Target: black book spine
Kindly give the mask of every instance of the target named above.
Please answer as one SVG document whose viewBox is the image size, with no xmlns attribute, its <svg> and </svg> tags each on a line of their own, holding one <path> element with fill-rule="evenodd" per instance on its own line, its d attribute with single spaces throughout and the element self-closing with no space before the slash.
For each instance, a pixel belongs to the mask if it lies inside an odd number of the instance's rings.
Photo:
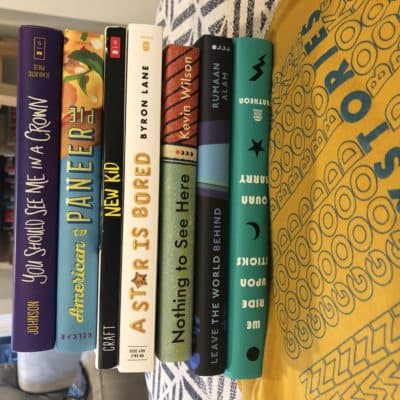
<svg viewBox="0 0 400 400">
<path fill-rule="evenodd" d="M 106 48 L 104 78 L 103 155 L 103 168 L 101 214 L 101 242 L 98 311 L 98 333 L 96 366 L 101 369 L 113 368 L 118 365 L 120 294 L 122 222 L 123 201 L 122 197 L 123 167 L 123 148 L 125 121 L 124 111 L 125 97 L 126 29 L 121 27 L 107 27 L 105 31 Z"/>
<path fill-rule="evenodd" d="M 196 230 L 194 304 L 194 317 L 193 354 L 189 364 L 198 375 L 215 375 L 224 372 L 226 361 L 225 347 L 226 335 L 226 292 L 228 236 L 229 160 L 231 125 L 232 39 L 205 35 L 196 44 L 200 49 L 200 83 L 198 150 Z"/>
</svg>

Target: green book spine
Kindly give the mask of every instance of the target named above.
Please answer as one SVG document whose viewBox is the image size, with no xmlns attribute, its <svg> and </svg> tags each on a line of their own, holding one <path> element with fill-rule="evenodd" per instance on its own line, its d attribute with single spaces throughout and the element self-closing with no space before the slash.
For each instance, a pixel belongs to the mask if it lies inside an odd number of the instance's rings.
<svg viewBox="0 0 400 400">
<path fill-rule="evenodd" d="M 192 346 L 194 235 L 196 184 L 198 100 L 199 49 L 176 45 L 169 45 L 164 52 L 164 66 L 162 116 L 160 197 L 159 262 L 157 335 L 156 352 L 161 361 L 183 361 L 190 358 Z"/>
<path fill-rule="evenodd" d="M 235 379 L 247 379 L 261 377 L 267 317 L 267 276 L 269 231 L 268 216 L 268 186 L 267 171 L 268 141 L 270 125 L 270 104 L 272 61 L 272 44 L 262 39 L 250 38 L 234 38 L 233 43 L 234 54 L 233 73 L 232 130 L 230 192 L 230 229 L 229 252 L 228 291 L 227 360 L 226 375 Z"/>
</svg>

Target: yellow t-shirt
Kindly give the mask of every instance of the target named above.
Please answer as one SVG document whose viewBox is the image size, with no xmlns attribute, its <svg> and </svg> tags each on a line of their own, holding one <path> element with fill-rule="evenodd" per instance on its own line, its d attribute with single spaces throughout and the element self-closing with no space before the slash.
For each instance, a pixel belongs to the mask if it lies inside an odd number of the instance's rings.
<svg viewBox="0 0 400 400">
<path fill-rule="evenodd" d="M 272 262 L 268 325 L 262 379 L 239 382 L 244 398 L 264 400 L 367 399 L 400 399 L 400 19 L 400 0 L 281 0 L 268 36 L 274 44 L 272 119 L 269 147 L 269 167 Z"/>
</svg>

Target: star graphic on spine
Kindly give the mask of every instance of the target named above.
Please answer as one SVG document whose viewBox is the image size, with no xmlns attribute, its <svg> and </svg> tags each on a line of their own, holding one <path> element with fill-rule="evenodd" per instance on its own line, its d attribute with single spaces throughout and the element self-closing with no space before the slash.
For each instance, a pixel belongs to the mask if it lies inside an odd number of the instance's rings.
<svg viewBox="0 0 400 400">
<path fill-rule="evenodd" d="M 136 272 L 135 276 L 131 281 L 135 284 L 138 289 L 142 286 L 147 285 L 147 280 L 146 282 L 147 274 L 141 274 L 137 272 Z"/>
<path fill-rule="evenodd" d="M 253 146 L 248 149 L 250 151 L 254 151 L 257 157 L 258 157 L 259 152 L 264 151 L 265 151 L 262 147 L 262 140 L 261 140 L 258 142 L 253 139 L 252 138 L 252 142 Z"/>
</svg>

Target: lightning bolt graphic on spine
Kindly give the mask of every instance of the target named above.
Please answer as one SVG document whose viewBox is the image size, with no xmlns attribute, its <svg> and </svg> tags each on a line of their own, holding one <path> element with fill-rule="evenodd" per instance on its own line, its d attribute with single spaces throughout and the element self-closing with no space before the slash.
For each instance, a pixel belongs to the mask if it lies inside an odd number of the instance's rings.
<svg viewBox="0 0 400 400">
<path fill-rule="evenodd" d="M 253 69 L 257 72 L 249 79 L 252 81 L 256 81 L 259 77 L 263 75 L 264 71 L 263 72 L 262 68 L 265 64 L 264 59 L 266 57 L 265 53 L 263 56 L 259 57 L 259 63 L 258 63 L 255 65 L 253 65 Z"/>
</svg>

